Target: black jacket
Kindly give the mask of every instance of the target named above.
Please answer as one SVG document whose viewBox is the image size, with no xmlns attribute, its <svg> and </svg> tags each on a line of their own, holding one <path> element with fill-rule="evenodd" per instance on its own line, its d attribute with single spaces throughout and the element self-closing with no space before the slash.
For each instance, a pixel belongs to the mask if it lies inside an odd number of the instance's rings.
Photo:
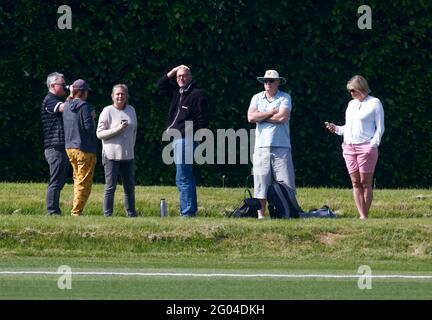
<svg viewBox="0 0 432 320">
<path fill-rule="evenodd" d="M 195 81 L 192 81 L 187 87 L 182 90 L 175 86 L 170 82 L 170 79 L 165 74 L 157 83 L 158 88 L 166 93 L 171 100 L 170 107 L 166 124 L 166 129 L 176 129 L 180 131 L 183 137 L 185 136 L 185 121 L 193 121 L 193 132 L 195 133 L 198 129 L 207 128 L 208 126 L 208 102 L 202 90 L 198 88 Z"/>
<path fill-rule="evenodd" d="M 49 148 L 59 148 L 64 150 L 65 143 L 64 134 L 64 130 L 63 123 L 62 114 L 59 110 L 59 105 L 64 102 L 64 99 L 55 95 L 49 92 L 42 103 L 41 114 L 43 133 L 44 149 Z"/>
</svg>

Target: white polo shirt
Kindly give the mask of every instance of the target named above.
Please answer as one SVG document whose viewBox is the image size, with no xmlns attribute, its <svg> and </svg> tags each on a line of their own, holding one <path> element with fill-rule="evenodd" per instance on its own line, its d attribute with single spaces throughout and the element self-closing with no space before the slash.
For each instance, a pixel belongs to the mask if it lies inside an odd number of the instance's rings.
<svg viewBox="0 0 432 320">
<path fill-rule="evenodd" d="M 362 102 L 356 99 L 350 101 L 347 107 L 345 115 L 345 125 L 341 126 L 336 126 L 336 134 L 343 135 L 345 144 L 359 144 L 369 142 L 373 145 L 379 146 L 384 130 L 384 112 L 383 107 L 379 99 L 371 96 L 367 96 Z"/>
</svg>

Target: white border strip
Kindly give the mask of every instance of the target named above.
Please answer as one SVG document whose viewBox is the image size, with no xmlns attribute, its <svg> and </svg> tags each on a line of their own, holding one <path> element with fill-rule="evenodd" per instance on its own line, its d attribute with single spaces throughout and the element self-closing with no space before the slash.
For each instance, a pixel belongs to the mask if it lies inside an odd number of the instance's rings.
<svg viewBox="0 0 432 320">
<path fill-rule="evenodd" d="M 153 277 L 220 277 L 243 278 L 381 278 L 418 279 L 432 279 L 432 275 L 356 275 L 348 275 L 340 274 L 342 275 L 322 274 L 247 274 L 225 273 L 173 273 L 165 272 L 167 273 L 160 272 L 156 273 L 150 272 L 144 273 L 146 272 L 73 272 L 65 274 L 76 275 L 112 276 L 130 276 Z M 0 271 L 0 275 L 61 275 L 66 273 L 61 272 L 45 271 Z"/>
</svg>

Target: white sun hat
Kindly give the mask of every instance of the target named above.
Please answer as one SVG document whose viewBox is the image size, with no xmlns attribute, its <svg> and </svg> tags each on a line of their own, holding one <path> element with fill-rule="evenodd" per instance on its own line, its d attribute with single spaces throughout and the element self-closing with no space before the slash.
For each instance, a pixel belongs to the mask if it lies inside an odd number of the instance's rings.
<svg viewBox="0 0 432 320">
<path fill-rule="evenodd" d="M 264 80 L 267 79 L 275 79 L 280 80 L 281 84 L 285 84 L 286 83 L 286 79 L 283 77 L 279 77 L 279 73 L 275 70 L 266 70 L 265 75 L 262 77 L 257 77 L 257 79 L 259 82 L 264 83 Z"/>
</svg>

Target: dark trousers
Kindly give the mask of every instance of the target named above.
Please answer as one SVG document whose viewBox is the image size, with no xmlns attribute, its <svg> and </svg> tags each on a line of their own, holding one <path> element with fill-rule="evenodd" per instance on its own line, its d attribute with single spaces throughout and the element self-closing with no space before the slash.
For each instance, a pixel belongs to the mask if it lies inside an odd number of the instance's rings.
<svg viewBox="0 0 432 320">
<path fill-rule="evenodd" d="M 113 215 L 114 196 L 117 184 L 118 178 L 120 176 L 123 184 L 124 192 L 124 198 L 125 208 L 128 216 L 136 216 L 135 203 L 135 188 L 134 165 L 134 160 L 126 160 L 122 161 L 110 160 L 103 156 L 103 162 L 105 174 L 105 185 L 103 207 L 104 215 L 109 216 Z"/>
<path fill-rule="evenodd" d="M 46 206 L 48 214 L 62 214 L 59 206 L 59 200 L 61 191 L 65 183 L 66 177 L 70 166 L 68 158 L 64 148 L 47 148 L 44 152 L 45 158 L 49 165 L 50 176 L 50 180 L 48 186 L 46 197 Z"/>
</svg>

